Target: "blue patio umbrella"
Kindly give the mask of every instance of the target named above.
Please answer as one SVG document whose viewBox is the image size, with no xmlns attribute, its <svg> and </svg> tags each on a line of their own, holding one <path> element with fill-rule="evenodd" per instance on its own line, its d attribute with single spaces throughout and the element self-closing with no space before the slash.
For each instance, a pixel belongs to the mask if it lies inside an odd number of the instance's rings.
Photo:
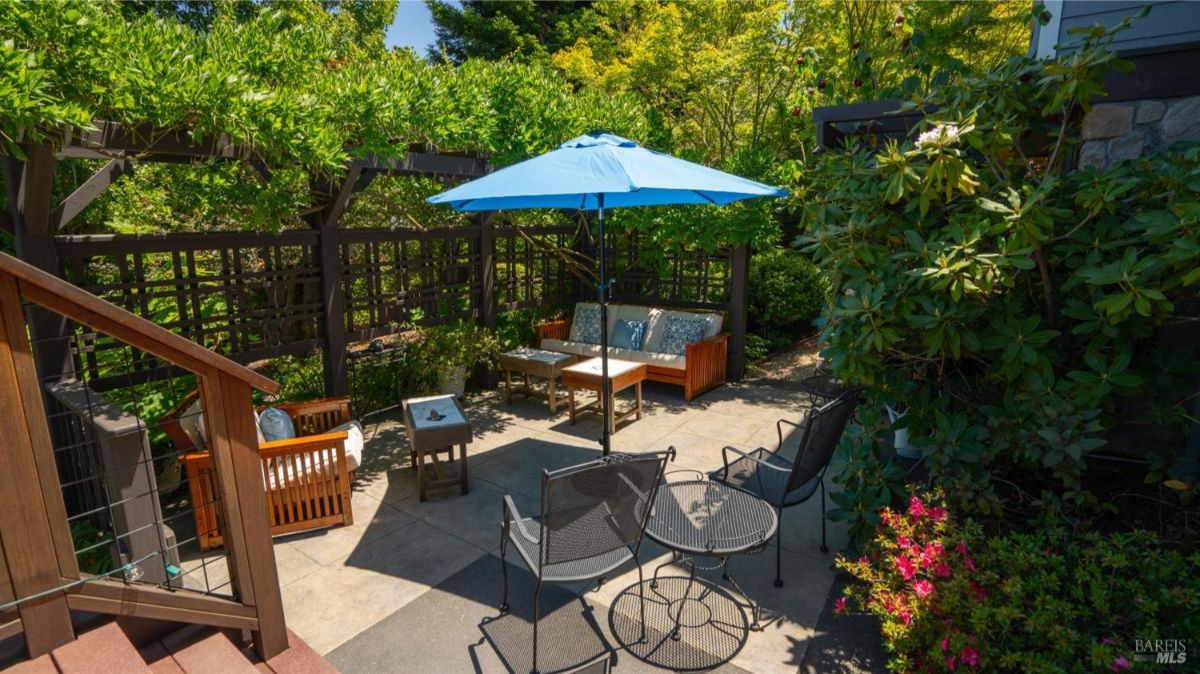
<svg viewBox="0 0 1200 674">
<path fill-rule="evenodd" d="M 786 191 L 641 147 L 636 142 L 603 132 L 593 132 L 563 143 L 558 149 L 502 169 L 429 198 L 430 203 L 447 204 L 460 211 L 484 211 L 540 208 L 594 210 L 598 213 L 598 302 L 600 309 L 602 375 L 604 381 L 601 402 L 602 418 L 607 420 L 608 378 L 607 297 L 611 281 L 607 279 L 605 255 L 604 209 L 640 206 L 695 204 L 725 205 L 736 201 L 763 196 L 783 197 Z M 604 423 L 601 442 L 605 456 L 611 451 L 608 423 Z"/>
</svg>

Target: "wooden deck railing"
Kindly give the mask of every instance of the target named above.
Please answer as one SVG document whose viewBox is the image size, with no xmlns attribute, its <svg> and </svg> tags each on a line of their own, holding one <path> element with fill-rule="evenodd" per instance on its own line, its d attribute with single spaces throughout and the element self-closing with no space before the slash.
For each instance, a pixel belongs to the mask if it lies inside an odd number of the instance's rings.
<svg viewBox="0 0 1200 674">
<path fill-rule="evenodd" d="M 0 253 L 0 412 L 5 420 L 0 446 L 0 557 L 0 605 L 16 604 L 13 610 L 0 613 L 0 636 L 22 631 L 31 658 L 74 640 L 70 609 L 251 630 L 259 656 L 267 659 L 287 649 L 287 633 L 269 528 L 252 406 L 251 388 L 275 394 L 279 384 L 13 257 Z M 35 306 L 100 332 L 195 375 L 199 383 L 224 520 L 226 548 L 236 600 L 107 578 L 83 582 L 65 508 L 27 324 L 24 304 Z"/>
</svg>

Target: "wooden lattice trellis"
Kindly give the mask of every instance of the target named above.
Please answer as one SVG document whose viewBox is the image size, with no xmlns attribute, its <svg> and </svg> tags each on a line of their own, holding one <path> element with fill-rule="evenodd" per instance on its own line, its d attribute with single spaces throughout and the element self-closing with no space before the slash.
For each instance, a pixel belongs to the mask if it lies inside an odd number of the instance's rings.
<svg viewBox="0 0 1200 674">
<path fill-rule="evenodd" d="M 497 313 L 590 298 L 595 284 L 589 267 L 590 241 L 575 224 L 523 228 L 492 224 L 490 216 L 482 215 L 470 225 L 426 230 L 342 229 L 337 225 L 355 196 L 379 175 L 432 175 L 460 179 L 484 174 L 490 167 L 476 158 L 431 153 L 410 147 L 404 160 L 387 160 L 372 156 L 350 161 L 341 183 L 313 178 L 314 208 L 304 216 L 312 229 L 277 233 L 198 233 L 145 236 L 64 236 L 59 230 L 130 168 L 130 161 L 191 161 L 208 158 L 248 158 L 256 171 L 270 173 L 262 162 L 220 137 L 198 144 L 184 131 L 158 133 L 97 121 L 97 131 L 66 138 L 62 148 L 27 144 L 24 159 L 3 158 L 10 211 L 0 225 L 14 234 L 19 255 L 41 269 L 58 274 L 135 313 L 243 363 L 320 348 L 325 355 L 325 385 L 328 395 L 347 393 L 347 344 L 388 334 L 410 324 L 427 325 L 468 319 L 493 328 Z M 729 377 L 736 380 L 742 371 L 748 253 L 744 246 L 734 251 L 677 250 L 655 256 L 666 262 L 654 269 L 640 268 L 642 242 L 635 234 L 612 241 L 617 300 L 727 311 L 730 318 Z M 85 332 L 77 334 L 74 349 L 56 346 L 37 354 L 45 371 L 67 371 L 83 365 L 95 374 L 107 346 Z M 53 201 L 54 166 L 59 158 L 102 158 L 111 161 L 56 207 Z M 38 337 L 72 334 L 72 327 L 36 311 L 30 329 Z M 164 366 L 150 358 L 134 363 L 144 381 L 169 374 Z"/>
</svg>

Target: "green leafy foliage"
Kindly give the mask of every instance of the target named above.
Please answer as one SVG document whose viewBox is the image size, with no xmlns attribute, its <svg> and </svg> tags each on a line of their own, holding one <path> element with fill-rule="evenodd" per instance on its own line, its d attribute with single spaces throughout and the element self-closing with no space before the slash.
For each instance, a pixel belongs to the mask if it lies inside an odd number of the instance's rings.
<svg viewBox="0 0 1200 674">
<path fill-rule="evenodd" d="M 83 129 L 93 118 L 150 125 L 160 130 L 189 129 L 198 140 L 225 132 L 235 142 L 276 165 L 330 172 L 342 171 L 349 150 L 394 158 L 412 143 L 431 143 L 443 150 L 459 149 L 486 153 L 502 164 L 531 155 L 574 135 L 601 127 L 635 137 L 647 138 L 645 107 L 630 95 L 574 95 L 569 84 L 547 65 L 468 60 L 459 67 L 429 64 L 408 50 L 382 51 L 381 23 L 390 22 L 389 3 L 366 3 L 363 12 L 330 12 L 316 0 L 268 4 L 248 18 L 232 4 L 227 14 L 219 5 L 203 32 L 172 18 L 126 12 L 115 2 L 9 3 L 0 6 L 0 24 L 7 34 L 0 55 L 6 77 L 0 89 L 6 96 L 0 128 L 6 138 L 61 138 L 62 125 Z"/>
<path fill-rule="evenodd" d="M 437 43 L 430 48 L 430 58 L 436 61 L 444 57 L 458 64 L 470 58 L 494 60 L 513 58 L 525 60 L 546 59 L 551 54 L 573 43 L 596 24 L 596 15 L 591 2 L 535 2 L 531 0 L 517 0 L 506 2 L 489 2 L 485 0 L 469 0 L 454 3 L 437 0 L 425 0 L 436 27 Z"/>
<path fill-rule="evenodd" d="M 749 277 L 750 295 L 748 309 L 749 314 L 756 326 L 765 331 L 769 327 L 782 328 L 802 333 L 811 329 L 812 323 L 820 314 L 829 298 L 829 284 L 822 272 L 805 256 L 792 249 L 784 248 L 772 248 L 752 256 Z"/>
<path fill-rule="evenodd" d="M 1121 671 L 1135 666 L 1138 640 L 1176 638 L 1186 641 L 1200 629 L 1200 554 L 1185 555 L 1168 547 L 1158 536 L 1145 531 L 1126 533 L 1073 532 L 1058 526 L 1039 532 L 987 536 L 976 522 L 951 517 L 937 494 L 913 497 L 904 510 L 882 509 L 880 526 L 863 556 L 856 560 L 840 558 L 837 565 L 851 573 L 858 582 L 851 586 L 848 599 L 880 617 L 884 642 L 890 654 L 889 669 L 900 672 L 1074 672 Z M 839 611 L 849 610 L 851 602 L 841 599 Z"/>
<path fill-rule="evenodd" d="M 1092 30 L 1082 48 L 1044 64 L 1014 57 L 985 74 L 944 88 L 931 100 L 940 106 L 915 144 L 889 145 L 876 156 L 863 151 L 833 153 L 798 170 L 793 200 L 805 228 L 797 243 L 832 275 L 838 298 L 819 321 L 824 354 L 839 377 L 868 386 L 875 402 L 902 401 L 910 410 L 904 422 L 913 443 L 924 448 L 930 473 L 957 508 L 1000 515 L 1008 498 L 1086 513 L 1102 505 L 1080 480 L 1109 429 L 1130 419 L 1185 428 L 1190 367 L 1187 353 L 1158 354 L 1161 331 L 1187 320 L 1177 307 L 1195 300 L 1200 273 L 1200 146 L 1175 146 L 1169 153 L 1118 164 L 1102 172 L 1090 167 L 1064 175 L 1060 167 L 1077 142 L 1071 120 L 1099 94 L 1107 69 L 1121 64 L 1103 45 L 1110 33 Z M 878 495 L 894 483 L 862 466 L 890 460 L 890 449 L 857 449 L 863 459 L 839 479 L 852 488 L 846 508 L 859 512 L 858 504 L 879 505 Z M 1168 442 L 1158 468 L 1129 478 L 1163 480 L 1183 447 Z"/>
</svg>

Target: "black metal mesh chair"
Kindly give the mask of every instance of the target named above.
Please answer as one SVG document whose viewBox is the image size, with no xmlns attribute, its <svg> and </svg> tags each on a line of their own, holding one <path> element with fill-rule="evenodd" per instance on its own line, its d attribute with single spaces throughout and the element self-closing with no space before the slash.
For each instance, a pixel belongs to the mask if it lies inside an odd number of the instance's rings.
<svg viewBox="0 0 1200 674">
<path fill-rule="evenodd" d="M 637 563 L 640 587 L 643 573 L 637 555 L 667 459 L 675 454 L 673 449 L 665 452 L 630 455 L 617 454 L 580 465 L 542 474 L 541 513 L 537 519 L 522 517 L 509 495 L 503 498 L 501 553 L 504 582 L 504 597 L 499 610 L 508 611 L 507 547 L 511 544 L 536 578 L 534 597 L 533 672 L 537 671 L 539 600 L 544 582 L 567 583 L 601 578 L 630 560 Z"/>
<path fill-rule="evenodd" d="M 862 389 L 851 389 L 823 406 L 809 410 L 803 422 L 798 424 L 782 419 L 777 422 L 779 445 L 774 451 L 762 448 L 747 453 L 728 446 L 723 449 L 723 468 L 710 474 L 710 478 L 750 493 L 768 502 L 777 509 L 781 523 L 776 532 L 777 560 L 776 588 L 783 585 L 780 573 L 781 557 L 780 547 L 783 509 L 806 502 L 819 488 L 821 495 L 822 552 L 827 552 L 826 537 L 824 475 L 842 434 L 860 399 Z M 794 461 L 781 456 L 784 424 L 801 429 L 802 434 Z"/>
</svg>

